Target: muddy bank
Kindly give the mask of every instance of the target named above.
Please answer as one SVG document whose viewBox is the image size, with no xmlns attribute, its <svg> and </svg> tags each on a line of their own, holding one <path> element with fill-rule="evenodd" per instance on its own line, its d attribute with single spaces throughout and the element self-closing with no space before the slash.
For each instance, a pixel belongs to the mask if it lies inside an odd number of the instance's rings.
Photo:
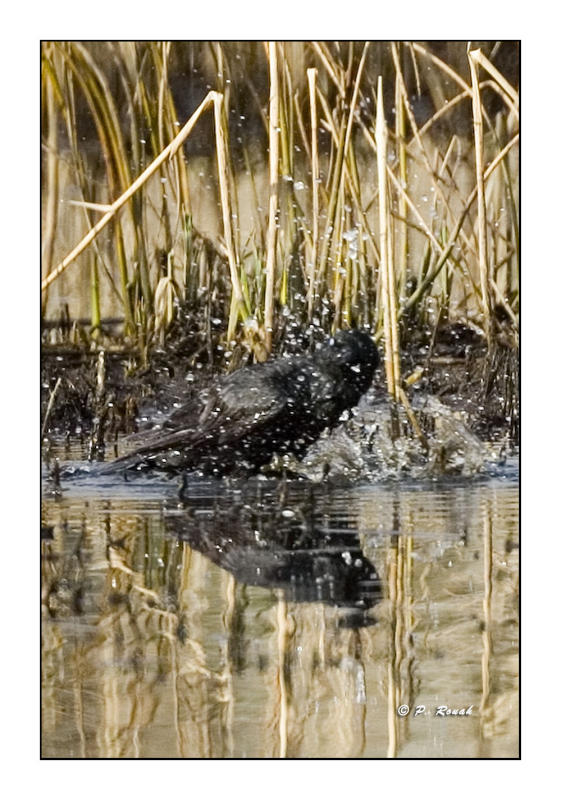
<svg viewBox="0 0 561 800">
<path fill-rule="evenodd" d="M 503 322 L 490 349 L 477 328 L 457 323 L 441 325 L 435 333 L 428 330 L 417 330 L 402 352 L 402 367 L 408 394 L 420 430 L 415 430 L 402 409 L 392 409 L 387 400 L 383 370 L 378 370 L 372 386 L 355 413 L 342 423 L 335 436 L 324 437 L 312 447 L 303 465 L 284 465 L 309 477 L 317 477 L 317 471 L 352 474 L 358 464 L 370 473 L 413 474 L 420 468 L 435 473 L 476 473 L 489 456 L 486 442 L 496 444 L 492 457 L 517 447 L 519 418 L 519 357 L 513 333 Z M 84 347 L 64 345 L 44 345 L 42 361 L 41 398 L 44 446 L 61 438 L 83 440 L 90 460 L 111 459 L 119 450 L 119 441 L 126 435 L 146 429 L 207 386 L 215 376 L 237 368 L 250 360 L 250 353 L 239 345 L 229 350 L 222 342 L 221 325 L 205 324 L 192 333 L 185 318 L 177 323 L 164 346 L 152 348 L 149 364 L 142 364 L 139 355 L 109 338 L 98 352 L 86 352 Z M 277 349 L 280 356 L 307 351 L 325 335 L 319 330 L 286 329 Z"/>
</svg>

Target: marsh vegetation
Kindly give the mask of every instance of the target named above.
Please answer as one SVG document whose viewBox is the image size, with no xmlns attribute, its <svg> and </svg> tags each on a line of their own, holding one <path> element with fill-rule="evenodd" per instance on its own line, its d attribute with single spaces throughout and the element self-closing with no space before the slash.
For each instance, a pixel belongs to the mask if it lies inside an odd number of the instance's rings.
<svg viewBox="0 0 561 800">
<path fill-rule="evenodd" d="M 247 359 L 263 360 L 290 347 L 306 347 L 339 327 L 368 327 L 383 345 L 388 393 L 405 404 L 407 388 L 429 371 L 414 348 L 430 355 L 441 333 L 454 324 L 456 338 L 479 336 L 486 347 L 489 367 L 481 374 L 512 373 L 512 359 L 500 347 L 516 350 L 519 306 L 518 141 L 518 43 L 340 42 L 44 42 L 42 46 L 43 184 L 43 264 L 42 297 L 45 348 L 70 347 L 85 352 L 118 351 L 131 357 L 127 372 L 154 364 L 154 354 L 182 338 L 182 358 L 216 369 L 230 369 Z"/>
</svg>

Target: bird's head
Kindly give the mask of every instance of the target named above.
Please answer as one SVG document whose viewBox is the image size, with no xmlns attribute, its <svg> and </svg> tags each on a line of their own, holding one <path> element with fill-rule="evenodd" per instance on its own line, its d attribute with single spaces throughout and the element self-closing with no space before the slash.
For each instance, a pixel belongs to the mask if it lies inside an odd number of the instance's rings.
<svg viewBox="0 0 561 800">
<path fill-rule="evenodd" d="M 370 385 L 379 362 L 379 357 L 377 349 L 371 337 L 367 333 L 356 329 L 339 331 L 325 342 L 315 355 L 317 362 L 326 367 L 335 367 L 341 369 L 343 376 L 352 382 L 362 394 Z"/>
</svg>

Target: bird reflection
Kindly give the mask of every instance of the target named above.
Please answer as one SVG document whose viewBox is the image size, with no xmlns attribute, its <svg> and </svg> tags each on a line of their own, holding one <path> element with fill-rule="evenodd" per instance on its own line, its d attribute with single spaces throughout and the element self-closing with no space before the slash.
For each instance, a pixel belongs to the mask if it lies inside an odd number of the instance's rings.
<svg viewBox="0 0 561 800">
<path fill-rule="evenodd" d="M 328 488 L 309 485 L 304 489 L 286 489 L 286 484 L 274 482 L 274 488 L 264 491 L 259 480 L 243 484 L 243 490 L 207 497 L 196 492 L 184 492 L 183 510 L 170 509 L 165 517 L 167 531 L 187 543 L 244 584 L 282 590 L 287 601 L 298 603 L 318 602 L 339 607 L 339 626 L 357 628 L 375 623 L 369 611 L 382 597 L 381 583 L 375 567 L 362 553 L 357 529 L 348 512 L 334 513 Z"/>
</svg>

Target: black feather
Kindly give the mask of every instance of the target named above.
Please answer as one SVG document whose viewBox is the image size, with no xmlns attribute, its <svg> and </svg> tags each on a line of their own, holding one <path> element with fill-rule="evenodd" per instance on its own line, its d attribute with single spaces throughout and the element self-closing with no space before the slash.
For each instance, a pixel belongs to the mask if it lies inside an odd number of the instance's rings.
<svg viewBox="0 0 561 800">
<path fill-rule="evenodd" d="M 377 350 L 371 338 L 365 333 L 355 330 L 339 332 L 312 355 L 289 359 L 281 359 L 242 368 L 230 375 L 217 380 L 200 400 L 193 401 L 176 410 L 159 429 L 144 435 L 142 446 L 103 467 L 104 472 L 126 469 L 156 468 L 173 471 L 200 469 L 212 474 L 225 474 L 241 470 L 255 470 L 269 462 L 274 455 L 293 454 L 300 457 L 323 430 L 336 425 L 343 411 L 354 407 L 370 384 L 379 361 Z"/>
</svg>

